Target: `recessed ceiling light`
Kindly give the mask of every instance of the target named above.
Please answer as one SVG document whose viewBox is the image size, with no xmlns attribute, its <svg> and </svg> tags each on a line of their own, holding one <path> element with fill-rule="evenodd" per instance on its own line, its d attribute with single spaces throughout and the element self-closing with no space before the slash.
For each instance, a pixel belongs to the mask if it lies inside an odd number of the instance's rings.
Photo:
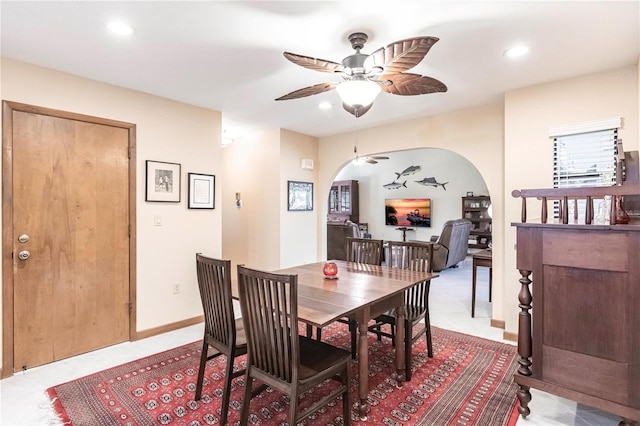
<svg viewBox="0 0 640 426">
<path fill-rule="evenodd" d="M 529 52 L 529 47 L 524 45 L 518 45 L 520 46 L 515 46 L 507 50 L 503 53 L 503 55 L 510 58 L 514 58 L 521 57 L 525 55 Z"/>
<path fill-rule="evenodd" d="M 323 110 L 327 110 L 332 108 L 332 107 L 331 103 L 327 101 L 324 101 L 319 104 L 319 108 Z"/>
<path fill-rule="evenodd" d="M 135 29 L 131 26 L 121 21 L 112 21 L 107 24 L 108 29 L 112 32 L 119 35 L 129 35 L 133 33 Z"/>
</svg>

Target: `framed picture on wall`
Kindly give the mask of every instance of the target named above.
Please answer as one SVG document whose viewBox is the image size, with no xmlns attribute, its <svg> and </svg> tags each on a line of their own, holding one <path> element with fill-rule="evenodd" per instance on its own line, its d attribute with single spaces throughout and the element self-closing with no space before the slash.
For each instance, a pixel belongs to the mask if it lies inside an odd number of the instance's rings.
<svg viewBox="0 0 640 426">
<path fill-rule="evenodd" d="M 215 176 L 213 175 L 193 173 L 188 173 L 188 209 L 215 209 Z"/>
<path fill-rule="evenodd" d="M 181 165 L 177 163 L 164 162 L 148 160 L 146 162 L 146 178 L 145 201 L 160 202 L 171 202 L 180 203 L 181 177 Z"/>
<path fill-rule="evenodd" d="M 313 183 L 309 182 L 288 181 L 288 211 L 313 211 Z"/>
</svg>

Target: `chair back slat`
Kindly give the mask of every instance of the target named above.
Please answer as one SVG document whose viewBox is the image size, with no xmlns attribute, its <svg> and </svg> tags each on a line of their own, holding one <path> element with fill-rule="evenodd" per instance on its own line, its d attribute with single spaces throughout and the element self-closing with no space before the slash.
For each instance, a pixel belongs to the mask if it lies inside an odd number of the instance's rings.
<svg viewBox="0 0 640 426">
<path fill-rule="evenodd" d="M 205 334 L 226 346 L 232 345 L 236 338 L 235 322 L 232 300 L 230 272 L 231 264 L 230 260 L 221 260 L 206 257 L 196 253 L 197 278 L 205 320 Z"/>
<path fill-rule="evenodd" d="M 382 260 L 383 240 L 347 237 L 347 261 L 375 265 L 381 265 Z"/>
<path fill-rule="evenodd" d="M 406 269 L 423 272 L 432 272 L 433 268 L 433 244 L 429 243 L 413 242 L 397 242 L 393 241 L 388 244 L 387 262 L 393 268 Z M 413 286 L 405 291 L 405 302 L 408 309 L 412 307 L 419 309 L 425 309 L 428 295 L 430 280 L 425 280 Z"/>
<path fill-rule="evenodd" d="M 238 289 L 248 346 L 248 363 L 267 374 L 287 383 L 292 383 L 297 379 L 299 362 L 298 321 L 297 306 L 297 275 L 284 275 L 265 272 L 238 266 Z"/>
</svg>

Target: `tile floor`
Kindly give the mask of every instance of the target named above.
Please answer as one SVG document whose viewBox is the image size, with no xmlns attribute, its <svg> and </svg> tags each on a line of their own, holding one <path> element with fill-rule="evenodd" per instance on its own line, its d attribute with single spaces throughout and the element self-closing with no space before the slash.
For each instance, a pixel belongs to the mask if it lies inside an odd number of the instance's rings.
<svg viewBox="0 0 640 426">
<path fill-rule="evenodd" d="M 18 373 L 11 377 L 0 381 L 0 425 L 11 426 L 25 425 L 36 426 L 56 426 L 62 424 L 55 417 L 45 392 L 47 388 L 82 376 L 200 339 L 202 335 L 202 324 L 134 342 L 128 342 Z M 488 301 L 488 269 L 479 268 L 478 293 L 476 303 L 476 318 L 470 316 L 471 261 L 469 257 L 456 268 L 441 272 L 441 276 L 432 282 L 430 296 L 431 321 L 435 326 L 496 340 L 502 341 L 502 330 L 490 326 L 491 305 Z M 566 425 L 581 426 L 614 426 L 618 424 L 618 418 L 555 396 L 532 390 L 531 415 L 526 419 L 519 419 L 517 425 L 540 426 Z"/>
</svg>

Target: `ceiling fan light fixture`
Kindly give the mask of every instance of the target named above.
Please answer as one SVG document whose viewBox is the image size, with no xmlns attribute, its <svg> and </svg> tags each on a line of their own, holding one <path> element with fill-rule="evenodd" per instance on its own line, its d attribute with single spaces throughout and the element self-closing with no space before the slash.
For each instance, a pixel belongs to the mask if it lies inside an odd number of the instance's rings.
<svg viewBox="0 0 640 426">
<path fill-rule="evenodd" d="M 365 163 L 365 159 L 361 157 L 357 157 L 351 162 L 356 166 L 360 166 L 364 164 Z"/>
<path fill-rule="evenodd" d="M 336 88 L 337 91 L 342 101 L 346 104 L 353 107 L 362 107 L 372 103 L 381 91 L 381 89 L 379 85 L 371 81 L 363 79 L 355 79 L 340 83 Z"/>
</svg>

